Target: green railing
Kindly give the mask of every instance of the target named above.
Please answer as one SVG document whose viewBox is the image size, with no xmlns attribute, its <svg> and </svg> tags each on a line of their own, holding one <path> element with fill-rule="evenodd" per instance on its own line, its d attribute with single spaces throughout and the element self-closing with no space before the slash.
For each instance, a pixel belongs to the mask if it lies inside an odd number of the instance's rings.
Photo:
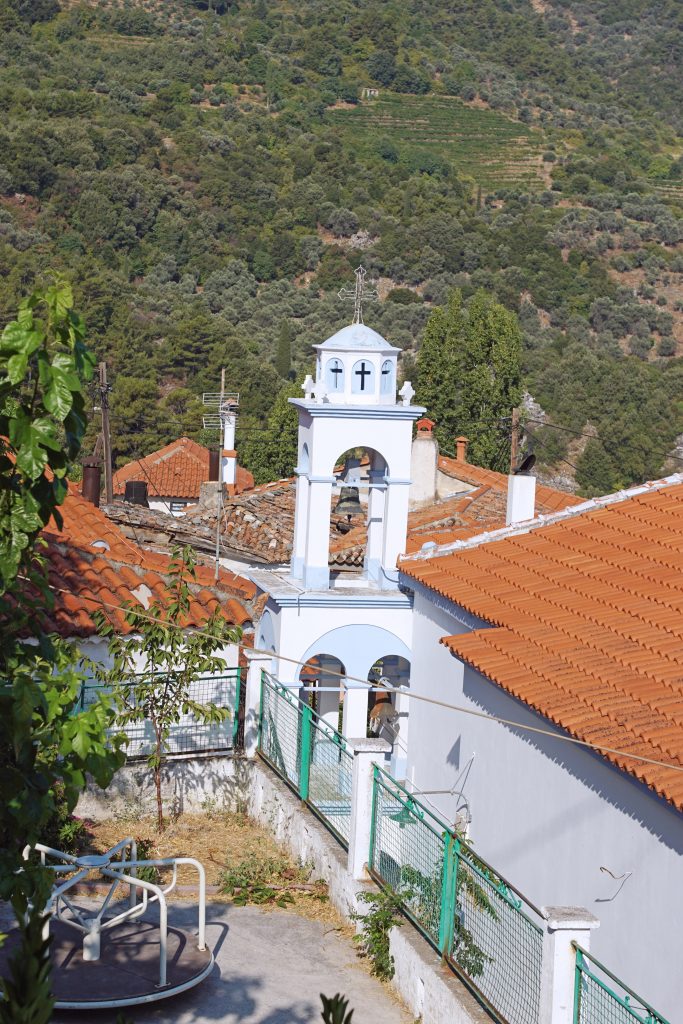
<svg viewBox="0 0 683 1024">
<path fill-rule="evenodd" d="M 398 895 L 406 915 L 466 983 L 495 1020 L 505 1024 L 539 1024 L 544 922 L 540 910 L 479 856 L 449 825 L 376 764 L 373 770 L 371 834 L 368 867 L 375 880 Z M 288 689 L 263 672 L 259 728 L 259 752 L 266 762 L 289 784 L 347 849 L 350 838 L 353 755 L 342 736 Z M 669 1024 L 665 1019 L 577 945 L 574 1024 Z"/>
<path fill-rule="evenodd" d="M 508 1024 L 537 1024 L 539 1013 L 543 936 L 541 913 L 479 857 L 456 835 L 455 831 L 378 766 L 374 766 L 371 844 L 369 866 L 375 878 L 400 896 L 406 914 L 473 989 L 497 1019 Z"/>
<path fill-rule="evenodd" d="M 259 752 L 279 775 L 296 790 L 301 799 L 305 801 L 344 847 L 348 847 L 350 832 L 353 755 L 340 734 L 317 715 L 313 709 L 263 672 L 259 738 Z"/>
<path fill-rule="evenodd" d="M 174 754 L 230 750 L 234 748 L 237 733 L 241 680 L 241 669 L 235 668 L 218 675 L 204 675 L 196 678 L 191 684 L 188 691 L 189 698 L 199 703 L 211 703 L 230 710 L 230 714 L 222 723 L 206 724 L 196 720 L 192 714 L 182 715 L 172 727 L 167 752 Z M 153 751 L 154 739 L 151 721 L 145 720 L 109 730 L 111 734 L 125 732 L 127 739 L 125 748 L 128 759 L 147 757 Z M 81 689 L 81 708 L 87 707 L 96 700 L 98 693 L 107 692 L 101 685 L 94 683 L 84 683 Z M 154 685 L 161 685 L 165 674 L 157 673 L 158 681 Z"/>
<path fill-rule="evenodd" d="M 574 943 L 576 952 L 574 1024 L 665 1024 L 669 1022 L 644 1000 L 630 989 L 590 954 Z"/>
</svg>

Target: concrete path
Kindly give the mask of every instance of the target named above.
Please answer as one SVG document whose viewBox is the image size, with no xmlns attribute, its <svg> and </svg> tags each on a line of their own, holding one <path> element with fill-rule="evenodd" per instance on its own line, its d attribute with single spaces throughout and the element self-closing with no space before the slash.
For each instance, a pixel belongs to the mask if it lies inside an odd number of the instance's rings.
<svg viewBox="0 0 683 1024">
<path fill-rule="evenodd" d="M 376 979 L 372 978 L 360 967 L 352 944 L 327 925 L 281 911 L 265 911 L 257 907 L 235 907 L 229 904 L 210 904 L 207 908 L 207 941 L 213 949 L 217 963 L 212 974 L 197 987 L 178 996 L 145 1006 L 127 1008 L 122 1011 L 135 1024 L 238 1024 L 307 1024 L 320 1021 L 320 992 L 330 996 L 341 991 L 354 1009 L 353 1024 L 408 1024 L 411 1018 Z M 54 1024 L 115 1024 L 117 1013 L 109 1011 L 61 1011 L 54 1014 Z M 171 922 L 194 933 L 196 910 L 171 904 Z"/>
</svg>

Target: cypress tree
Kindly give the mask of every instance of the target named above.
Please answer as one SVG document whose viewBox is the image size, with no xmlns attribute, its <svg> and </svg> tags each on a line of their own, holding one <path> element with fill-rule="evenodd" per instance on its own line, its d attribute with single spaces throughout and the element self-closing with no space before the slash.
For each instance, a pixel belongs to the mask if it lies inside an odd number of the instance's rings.
<svg viewBox="0 0 683 1024">
<path fill-rule="evenodd" d="M 276 369 L 279 375 L 285 379 L 289 378 L 291 367 L 291 348 L 293 337 L 291 326 L 288 320 L 284 320 L 281 325 L 278 339 L 276 357 Z"/>
<path fill-rule="evenodd" d="M 470 440 L 470 458 L 475 464 L 505 472 L 509 464 L 510 411 L 521 401 L 521 332 L 516 315 L 497 302 L 493 296 L 480 289 L 473 297 L 467 311 L 463 310 L 461 292 L 451 292 L 446 307 L 434 310 L 427 323 L 418 359 L 418 399 L 437 422 L 436 436 L 444 446 L 452 449 L 455 436 L 465 434 Z"/>
</svg>

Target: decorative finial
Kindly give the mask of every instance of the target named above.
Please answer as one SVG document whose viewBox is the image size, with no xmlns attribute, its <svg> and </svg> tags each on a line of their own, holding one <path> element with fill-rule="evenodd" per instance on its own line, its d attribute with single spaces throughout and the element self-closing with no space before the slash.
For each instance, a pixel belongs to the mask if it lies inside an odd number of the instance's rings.
<svg viewBox="0 0 683 1024">
<path fill-rule="evenodd" d="M 312 398 L 315 382 L 310 374 L 306 376 L 306 377 L 301 387 L 304 392 L 306 401 Z"/>
<path fill-rule="evenodd" d="M 402 398 L 404 406 L 409 406 L 415 393 L 410 381 L 406 381 L 403 385 L 399 392 L 399 396 Z"/>
<path fill-rule="evenodd" d="M 355 271 L 356 283 L 354 291 L 343 287 L 338 293 L 339 298 L 343 300 L 353 299 L 354 303 L 354 311 L 353 324 L 363 324 L 362 306 L 364 298 L 379 298 L 378 293 L 376 289 L 371 289 L 365 290 L 364 280 L 367 274 L 366 270 L 360 265 Z"/>
</svg>

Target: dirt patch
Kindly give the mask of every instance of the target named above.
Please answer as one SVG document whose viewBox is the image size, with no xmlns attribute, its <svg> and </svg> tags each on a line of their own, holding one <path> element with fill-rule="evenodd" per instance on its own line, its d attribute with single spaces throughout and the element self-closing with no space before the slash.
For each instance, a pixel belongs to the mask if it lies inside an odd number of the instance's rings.
<svg viewBox="0 0 683 1024">
<path fill-rule="evenodd" d="M 218 887 L 223 872 L 229 868 L 234 875 L 245 861 L 252 870 L 260 865 L 271 870 L 270 884 L 279 893 L 286 892 L 291 899 L 285 908 L 291 913 L 326 924 L 348 936 L 353 935 L 353 930 L 330 903 L 326 895 L 326 888 L 312 882 L 310 866 L 296 864 L 273 839 L 269 832 L 242 814 L 208 809 L 204 814 L 185 814 L 175 819 L 170 819 L 164 832 L 158 834 L 154 817 L 121 817 L 99 822 L 87 822 L 89 837 L 86 852 L 103 852 L 128 835 L 151 843 L 149 858 L 177 856 L 194 857 L 205 867 L 207 886 Z M 180 887 L 196 886 L 197 875 L 193 867 L 182 865 L 178 872 L 178 883 Z M 206 895 L 209 902 L 227 902 L 233 897 L 212 891 Z M 279 912 L 276 902 L 261 903 L 264 909 Z M 188 890 L 183 888 L 177 893 L 177 898 L 188 899 Z"/>
</svg>

